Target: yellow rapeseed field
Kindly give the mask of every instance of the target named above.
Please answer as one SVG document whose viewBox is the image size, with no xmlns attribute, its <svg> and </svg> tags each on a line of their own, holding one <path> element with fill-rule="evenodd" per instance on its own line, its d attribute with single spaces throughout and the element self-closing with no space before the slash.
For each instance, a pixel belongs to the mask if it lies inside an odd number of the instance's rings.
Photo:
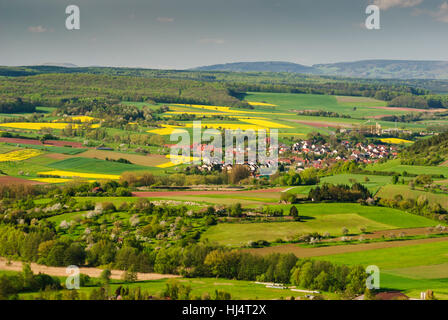
<svg viewBox="0 0 448 320">
<path fill-rule="evenodd" d="M 0 162 L 13 161 L 21 161 L 29 159 L 38 156 L 42 154 L 43 153 L 39 151 L 34 149 L 23 149 L 21 150 L 17 150 L 2 154 L 0 154 Z"/>
<path fill-rule="evenodd" d="M 270 106 L 274 107 L 278 105 L 276 105 L 267 103 L 258 102 L 254 102 L 248 101 L 248 104 L 252 106 Z"/>
<path fill-rule="evenodd" d="M 65 129 L 71 123 L 53 123 L 55 122 L 50 123 L 24 122 L 14 122 L 12 123 L 0 123 L 1 128 L 2 127 L 6 127 L 19 129 L 40 130 L 43 128 L 59 129 L 60 130 Z M 97 128 L 101 125 L 97 124 L 94 124 L 90 126 L 93 128 Z M 73 128 L 78 128 L 80 124 L 71 124 Z"/>
<path fill-rule="evenodd" d="M 185 157 L 180 155 L 174 156 L 173 156 L 169 154 L 165 156 L 172 161 L 158 165 L 156 166 L 159 168 L 166 168 L 179 165 L 179 164 L 188 163 L 200 159 L 196 157 Z"/>
<path fill-rule="evenodd" d="M 118 180 L 120 177 L 120 175 L 102 174 L 83 173 L 58 170 L 54 170 L 52 171 L 40 172 L 37 174 L 42 175 L 54 176 L 67 177 L 75 177 L 93 179 L 103 179 Z"/>
<path fill-rule="evenodd" d="M 266 128 L 255 125 L 249 124 L 245 124 L 225 123 L 201 123 L 201 127 L 204 128 L 209 128 L 221 130 L 239 130 L 237 129 L 246 130 L 251 130 L 249 129 L 255 130 L 262 129 L 266 129 Z M 187 124 L 186 126 L 190 128 L 193 127 L 193 124 Z"/>
<path fill-rule="evenodd" d="M 169 135 L 179 129 L 177 128 L 183 128 L 179 126 L 170 125 L 166 125 L 162 124 L 162 128 L 158 129 L 155 129 L 147 131 L 148 133 L 152 133 L 160 135 Z"/>
<path fill-rule="evenodd" d="M 245 119 L 241 118 L 238 120 L 245 122 L 257 125 L 261 127 L 268 128 L 277 128 L 288 129 L 293 127 L 265 120 L 255 119 Z"/>
<path fill-rule="evenodd" d="M 394 138 L 384 138 L 379 140 L 384 143 L 395 144 L 414 143 L 413 142 L 413 141 L 406 140 L 402 139 Z"/>
<path fill-rule="evenodd" d="M 72 181 L 72 179 L 54 178 L 36 178 L 32 179 L 29 180 L 31 180 L 39 182 L 48 183 L 52 184 L 53 183 L 63 183 L 67 182 Z"/>
<path fill-rule="evenodd" d="M 52 122 L 64 122 L 64 120 L 69 119 L 72 121 L 78 121 L 84 123 L 89 123 L 94 122 L 100 120 L 98 119 L 93 117 L 87 116 L 70 116 L 63 119 L 55 120 Z"/>
<path fill-rule="evenodd" d="M 194 108 L 199 109 L 203 109 L 207 110 L 218 111 L 222 113 L 245 114 L 264 114 L 261 112 L 251 111 L 239 110 L 231 109 L 230 107 L 218 106 L 197 105 L 177 104 L 175 105 L 177 106 L 181 106 Z"/>
</svg>

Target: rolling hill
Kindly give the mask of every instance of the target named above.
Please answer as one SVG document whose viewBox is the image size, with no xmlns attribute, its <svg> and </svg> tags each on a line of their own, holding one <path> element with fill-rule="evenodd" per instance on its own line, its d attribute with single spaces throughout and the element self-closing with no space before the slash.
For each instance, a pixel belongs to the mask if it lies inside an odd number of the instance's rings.
<svg viewBox="0 0 448 320">
<path fill-rule="evenodd" d="M 316 70 L 312 67 L 306 66 L 299 64 L 287 62 L 269 61 L 265 62 L 243 62 L 223 64 L 199 67 L 192 70 L 201 71 L 219 71 L 242 72 L 279 72 L 302 73 L 316 73 Z"/>
<path fill-rule="evenodd" d="M 310 66 L 286 62 L 274 62 L 270 61 L 264 62 L 245 62 L 221 64 L 199 67 L 192 70 L 199 71 L 218 71 L 241 72 L 285 72 L 347 77 L 383 79 L 448 79 L 448 62 L 444 61 L 424 61 L 402 60 L 361 60 L 363 61 L 332 63 L 330 64 L 317 64 Z"/>
</svg>

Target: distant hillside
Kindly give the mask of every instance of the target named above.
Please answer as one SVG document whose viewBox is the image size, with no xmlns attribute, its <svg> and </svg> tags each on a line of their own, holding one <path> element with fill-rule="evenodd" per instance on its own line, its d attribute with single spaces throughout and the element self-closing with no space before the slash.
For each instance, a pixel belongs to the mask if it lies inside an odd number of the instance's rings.
<svg viewBox="0 0 448 320">
<path fill-rule="evenodd" d="M 301 73 L 314 73 L 318 72 L 314 68 L 294 63 L 286 62 L 266 61 L 268 62 L 243 62 L 235 63 L 221 64 L 199 67 L 192 70 L 201 71 L 219 71 L 242 72 L 278 72 Z"/>
<path fill-rule="evenodd" d="M 422 61 L 400 60 L 363 60 L 365 61 L 347 62 L 328 64 L 321 64 L 313 65 L 313 67 L 319 70 L 320 74 L 338 76 L 365 78 L 404 79 L 448 79 L 448 62 L 442 61 Z"/>
<path fill-rule="evenodd" d="M 381 79 L 448 79 L 448 61 L 423 61 L 401 60 L 362 60 L 364 61 L 334 63 L 330 64 L 317 64 L 310 67 L 298 64 L 286 62 L 246 62 L 222 64 L 200 67 L 192 69 L 198 71 L 218 71 L 241 72 L 284 72 L 334 76 Z"/>
<path fill-rule="evenodd" d="M 448 158 L 448 131 L 439 135 L 432 137 L 428 139 L 423 139 L 418 141 L 404 150 L 401 155 L 401 163 L 411 165 L 439 165 Z"/>
<path fill-rule="evenodd" d="M 43 63 L 42 66 L 50 66 L 57 67 L 74 68 L 78 68 L 78 66 L 74 64 L 70 63 L 60 63 L 46 62 L 48 63 Z"/>
<path fill-rule="evenodd" d="M 229 90 L 223 84 L 215 82 L 204 82 L 188 80 L 147 78 L 140 77 L 116 76 L 74 73 L 72 74 L 44 74 L 21 77 L 0 77 L 0 104 L 4 101 L 14 101 L 19 98 L 25 101 L 46 106 L 59 106 L 72 102 L 76 105 L 79 101 L 107 101 L 115 103 L 122 101 L 144 101 L 151 100 L 161 103 L 176 103 L 199 104 L 218 105 L 240 107 L 248 105 L 231 95 Z"/>
</svg>

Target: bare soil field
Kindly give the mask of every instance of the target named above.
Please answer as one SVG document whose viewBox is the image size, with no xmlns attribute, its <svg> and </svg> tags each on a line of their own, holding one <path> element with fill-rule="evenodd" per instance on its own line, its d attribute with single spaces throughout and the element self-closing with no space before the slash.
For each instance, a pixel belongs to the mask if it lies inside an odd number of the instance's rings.
<svg viewBox="0 0 448 320">
<path fill-rule="evenodd" d="M 55 153 L 48 153 L 50 154 L 46 154 L 46 157 L 57 160 L 65 160 L 69 158 L 72 158 L 73 156 L 63 154 Z"/>
<path fill-rule="evenodd" d="M 351 127 L 354 125 L 347 123 L 334 122 L 316 121 L 306 121 L 290 119 L 281 119 L 283 120 L 298 123 L 306 125 L 311 126 L 318 128 L 328 127 L 337 128 L 343 127 L 348 128 L 346 127 Z"/>
<path fill-rule="evenodd" d="M 372 107 L 370 108 L 378 109 L 394 111 L 400 111 L 417 112 L 430 113 L 434 113 L 446 111 L 446 109 L 421 109 L 413 108 L 395 107 Z"/>
<path fill-rule="evenodd" d="M 379 101 L 373 98 L 366 97 L 350 96 L 335 96 L 336 99 L 338 103 L 354 103 L 373 102 L 379 102 Z"/>
<path fill-rule="evenodd" d="M 44 184 L 44 183 L 20 178 L 8 176 L 0 176 L 0 185 L 39 185 Z"/>
<path fill-rule="evenodd" d="M 178 196 L 184 196 L 205 195 L 215 195 L 213 194 L 228 195 L 236 194 L 241 195 L 241 194 L 264 193 L 268 193 L 281 192 L 284 188 L 275 188 L 273 189 L 250 190 L 246 191 L 152 191 L 132 192 L 133 196 L 140 197 L 155 197 Z"/>
<path fill-rule="evenodd" d="M 37 263 L 31 263 L 30 266 L 32 270 L 35 274 L 42 273 L 58 277 L 65 277 L 70 275 L 66 273 L 66 267 L 51 267 L 35 264 Z M 159 280 L 159 279 L 174 278 L 181 277 L 177 275 L 166 274 L 148 273 L 137 273 L 137 277 L 138 281 Z M 22 272 L 22 262 L 14 261 L 8 262 L 8 260 L 4 258 L 0 258 L 0 270 Z M 101 276 L 102 269 L 94 268 L 80 268 L 80 273 L 93 277 L 97 278 Z M 114 279 L 120 280 L 124 272 L 120 270 L 111 270 L 111 278 Z"/>
<path fill-rule="evenodd" d="M 390 238 L 391 235 L 395 236 L 399 239 L 400 235 L 409 236 L 415 236 L 424 235 L 437 234 L 441 233 L 434 228 L 426 227 L 419 228 L 405 228 L 401 229 L 383 230 L 377 231 L 370 233 L 364 234 L 362 235 L 363 239 L 378 239 L 384 236 L 386 238 Z M 326 240 L 328 242 L 341 240 L 342 237 L 339 238 Z M 357 236 L 352 238 L 358 241 L 360 236 Z M 446 233 L 448 234 L 448 230 Z"/>
<path fill-rule="evenodd" d="M 244 249 L 244 251 L 256 254 L 265 255 L 273 253 L 292 253 L 298 257 L 303 258 L 321 256 L 339 254 L 355 252 L 378 249 L 398 247 L 415 245 L 428 243 L 448 241 L 448 237 L 444 237 L 440 238 L 432 238 L 413 240 L 382 242 L 348 245 L 309 248 L 301 247 L 295 244 L 291 244 L 255 249 Z"/>
<path fill-rule="evenodd" d="M 44 143 L 44 144 L 56 146 L 60 147 L 69 146 L 73 148 L 87 148 L 86 146 L 82 146 L 84 145 L 80 142 L 65 141 L 57 140 L 46 140 Z"/>
<path fill-rule="evenodd" d="M 82 143 L 78 142 L 65 141 L 55 140 L 46 140 L 43 144 L 40 140 L 32 139 L 11 138 L 1 137 L 0 142 L 10 143 L 17 144 L 40 145 L 50 145 L 62 147 L 66 146 L 70 146 L 73 148 L 87 148 L 82 145 Z"/>
<path fill-rule="evenodd" d="M 112 151 L 98 150 L 92 149 L 83 153 L 81 157 L 90 158 L 95 158 L 105 160 L 106 157 L 110 159 L 117 160 L 121 158 L 125 159 L 137 165 L 150 166 L 156 166 L 165 163 L 169 162 L 169 159 L 162 155 L 150 155 L 146 156 L 142 155 L 128 154 L 117 152 Z"/>
</svg>

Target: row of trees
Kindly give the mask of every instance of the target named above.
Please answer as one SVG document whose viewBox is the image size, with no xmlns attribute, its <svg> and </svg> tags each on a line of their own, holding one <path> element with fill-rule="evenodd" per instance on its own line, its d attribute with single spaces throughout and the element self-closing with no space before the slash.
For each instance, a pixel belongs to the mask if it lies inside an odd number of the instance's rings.
<svg viewBox="0 0 448 320">
<path fill-rule="evenodd" d="M 346 202 L 357 202 L 361 200 L 366 200 L 372 197 L 370 191 L 363 185 L 359 183 L 355 183 L 351 186 L 345 185 L 335 185 L 326 183 L 310 190 L 308 197 L 310 200 L 318 202 L 323 201 Z"/>
</svg>

